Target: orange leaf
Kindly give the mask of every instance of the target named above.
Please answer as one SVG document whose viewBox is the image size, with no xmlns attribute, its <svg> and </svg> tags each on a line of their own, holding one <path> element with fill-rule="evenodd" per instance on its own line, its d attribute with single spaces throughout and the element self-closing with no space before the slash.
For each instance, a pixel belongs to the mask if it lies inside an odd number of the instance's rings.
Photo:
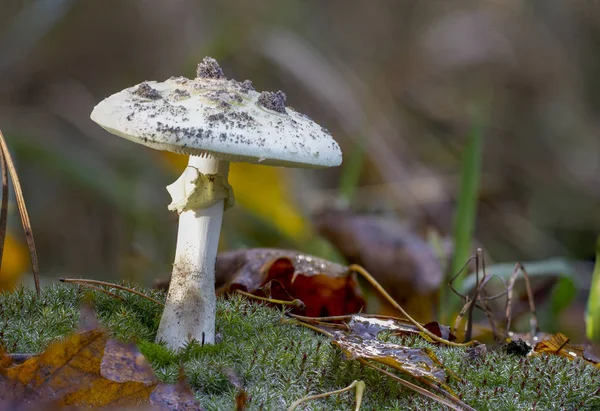
<svg viewBox="0 0 600 411">
<path fill-rule="evenodd" d="M 558 333 L 550 337 L 549 339 L 538 342 L 534 347 L 534 351 L 538 353 L 546 353 L 553 354 L 573 359 L 578 357 L 585 358 L 583 354 L 584 350 L 583 346 L 569 344 L 570 339 L 560 333 Z"/>
<path fill-rule="evenodd" d="M 300 299 L 305 305 L 305 311 L 300 312 L 304 315 L 313 317 L 322 316 L 341 315 L 358 312 L 366 305 L 359 289 L 355 275 L 348 273 L 347 267 L 295 251 L 272 249 L 248 249 L 219 254 L 217 262 L 217 282 L 223 284 L 218 293 L 229 292 L 239 289 L 261 296 L 284 300 Z"/>
</svg>

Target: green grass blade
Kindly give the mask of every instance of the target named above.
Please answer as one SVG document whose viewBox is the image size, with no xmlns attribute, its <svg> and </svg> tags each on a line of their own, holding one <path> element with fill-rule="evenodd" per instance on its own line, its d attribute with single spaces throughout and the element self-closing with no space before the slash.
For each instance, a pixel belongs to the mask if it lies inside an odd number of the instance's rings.
<svg viewBox="0 0 600 411">
<path fill-rule="evenodd" d="M 455 250 L 450 269 L 448 279 L 460 270 L 472 253 L 472 242 L 477 210 L 479 184 L 484 133 L 484 120 L 478 111 L 473 117 L 468 141 L 461 162 L 460 190 L 454 217 L 454 230 L 453 237 Z M 459 308 L 460 302 L 458 297 L 449 293 L 446 287 L 441 287 L 440 292 L 440 320 L 445 323 L 449 321 Z M 455 283 L 455 287 L 460 285 L 460 276 Z"/>
<path fill-rule="evenodd" d="M 597 239 L 596 248 L 595 266 L 592 279 L 586 314 L 586 334 L 589 339 L 595 342 L 600 342 L 600 234 Z"/>
<path fill-rule="evenodd" d="M 341 173 L 339 187 L 339 198 L 344 205 L 350 205 L 355 194 L 359 181 L 364 162 L 365 154 L 365 143 L 364 139 L 359 139 L 358 143 L 347 157 L 344 162 L 343 168 Z"/>
</svg>

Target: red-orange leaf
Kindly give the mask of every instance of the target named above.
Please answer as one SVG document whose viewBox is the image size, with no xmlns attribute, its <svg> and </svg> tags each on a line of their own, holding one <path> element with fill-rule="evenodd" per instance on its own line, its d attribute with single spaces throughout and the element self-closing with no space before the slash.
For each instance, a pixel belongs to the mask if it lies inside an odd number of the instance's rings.
<svg viewBox="0 0 600 411">
<path fill-rule="evenodd" d="M 348 273 L 347 267 L 322 259 L 291 250 L 265 249 L 251 249 L 229 252 L 220 254 L 217 263 L 217 276 L 224 284 L 218 292 L 229 292 L 239 289 L 261 296 L 266 296 L 274 299 L 287 300 L 300 299 L 305 305 L 305 310 L 297 313 L 312 317 L 321 316 L 342 315 L 361 311 L 365 304 L 354 274 Z M 222 277 L 228 275 L 227 281 Z"/>
</svg>

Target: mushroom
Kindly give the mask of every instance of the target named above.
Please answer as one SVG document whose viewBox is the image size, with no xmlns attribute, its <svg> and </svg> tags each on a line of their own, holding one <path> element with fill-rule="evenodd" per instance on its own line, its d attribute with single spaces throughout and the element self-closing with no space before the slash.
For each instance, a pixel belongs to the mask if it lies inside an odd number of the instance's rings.
<svg viewBox="0 0 600 411">
<path fill-rule="evenodd" d="M 207 57 L 198 65 L 197 78 L 173 77 L 163 82 L 148 81 L 114 94 L 97 104 L 90 118 L 111 133 L 154 149 L 189 155 L 188 166 L 177 180 L 166 188 L 173 199 L 168 209 L 179 213 L 179 224 L 175 257 L 171 281 L 156 340 L 164 341 L 169 348 L 176 349 L 193 340 L 205 343 L 214 343 L 216 306 L 214 270 L 223 211 L 234 204 L 233 191 L 228 182 L 229 161 L 235 161 L 289 167 L 321 168 L 340 165 L 342 158 L 341 150 L 328 131 L 318 125 L 308 117 L 285 106 L 286 96 L 282 91 L 257 93 L 250 80 L 239 82 L 225 77 L 216 60 Z"/>
</svg>

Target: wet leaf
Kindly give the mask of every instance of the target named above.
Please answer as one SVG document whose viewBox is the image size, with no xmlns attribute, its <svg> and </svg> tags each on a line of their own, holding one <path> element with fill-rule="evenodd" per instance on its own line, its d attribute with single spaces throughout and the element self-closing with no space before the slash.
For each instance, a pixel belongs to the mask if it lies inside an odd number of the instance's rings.
<svg viewBox="0 0 600 411">
<path fill-rule="evenodd" d="M 350 329 L 354 334 L 363 338 L 376 338 L 379 333 L 383 331 L 389 331 L 400 334 L 418 334 L 420 331 L 413 325 L 409 323 L 407 324 L 394 319 L 382 319 L 357 315 L 353 315 L 348 325 Z"/>
<path fill-rule="evenodd" d="M 404 322 L 397 319 L 385 319 L 373 317 L 369 317 L 358 315 L 353 315 L 348 325 L 352 332 L 364 338 L 376 338 L 379 332 L 384 331 L 388 331 L 396 335 L 421 334 L 421 332 L 418 328 L 408 321 Z M 450 331 L 450 327 L 441 325 L 437 322 L 431 322 L 423 325 L 427 329 L 439 337 L 443 338 L 453 342 L 456 338 Z M 425 339 L 432 340 L 425 335 L 422 335 Z"/>
<path fill-rule="evenodd" d="M 363 338 L 355 334 L 338 331 L 333 331 L 333 343 L 338 346 L 351 358 L 360 358 L 373 360 L 379 363 L 384 364 L 418 379 L 425 379 L 445 387 L 449 390 L 446 385 L 446 372 L 443 366 L 432 351 L 427 349 L 405 347 L 400 345 L 382 341 L 372 338 Z"/>
<path fill-rule="evenodd" d="M 355 315 L 351 316 L 350 321 L 345 325 L 314 320 L 303 317 L 291 315 L 298 320 L 298 324 L 303 325 L 327 336 L 331 339 L 332 344 L 337 346 L 351 359 L 355 359 L 362 364 L 370 367 L 405 386 L 413 390 L 453 409 L 459 410 L 463 409 L 474 410 L 459 399 L 447 383 L 447 376 L 460 380 L 457 375 L 443 366 L 432 350 L 425 348 L 413 348 L 378 339 L 378 334 L 383 331 L 406 333 L 419 333 L 418 329 L 413 330 L 411 326 L 403 324 L 401 319 L 386 319 Z M 375 365 L 374 363 L 382 364 L 408 375 L 434 390 L 435 393 L 405 380 L 397 375 Z M 315 321 L 317 325 L 310 325 Z"/>
<path fill-rule="evenodd" d="M 258 295 L 281 300 L 300 299 L 305 305 L 305 310 L 299 313 L 310 317 L 340 315 L 359 312 L 365 304 L 354 274 L 349 274 L 346 267 L 329 261 L 291 250 L 265 249 L 251 249 L 229 252 L 220 254 L 217 260 L 217 285 L 223 284 L 218 293 L 231 292 L 238 289 Z"/>
</svg>

